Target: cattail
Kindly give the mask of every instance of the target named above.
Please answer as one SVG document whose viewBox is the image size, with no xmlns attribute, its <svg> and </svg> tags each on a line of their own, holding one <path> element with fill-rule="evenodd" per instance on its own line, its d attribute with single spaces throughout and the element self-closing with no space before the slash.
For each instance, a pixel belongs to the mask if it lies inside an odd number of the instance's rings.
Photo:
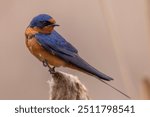
<svg viewBox="0 0 150 117">
<path fill-rule="evenodd" d="M 60 72 L 54 72 L 56 73 L 52 74 L 52 77 L 49 81 L 48 79 L 49 89 L 50 87 L 49 94 L 49 99 L 52 100 L 88 100 L 89 98 L 86 87 L 83 85 L 77 77 L 70 74 L 69 74 L 62 72 L 58 71 Z"/>
</svg>

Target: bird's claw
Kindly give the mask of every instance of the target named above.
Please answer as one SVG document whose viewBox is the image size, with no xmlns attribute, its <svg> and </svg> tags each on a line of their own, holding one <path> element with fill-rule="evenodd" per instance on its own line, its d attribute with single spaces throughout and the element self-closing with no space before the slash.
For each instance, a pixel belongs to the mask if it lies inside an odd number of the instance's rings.
<svg viewBox="0 0 150 117">
<path fill-rule="evenodd" d="M 48 67 L 49 68 L 48 72 L 49 70 L 50 74 L 54 74 L 55 72 L 55 67 L 51 67 L 48 63 L 46 59 L 44 62 L 43 60 L 43 65 L 44 67 Z"/>
<path fill-rule="evenodd" d="M 47 70 L 51 73 L 49 74 L 54 74 L 55 72 L 55 67 L 50 67 L 49 65 L 49 70 Z"/>
</svg>

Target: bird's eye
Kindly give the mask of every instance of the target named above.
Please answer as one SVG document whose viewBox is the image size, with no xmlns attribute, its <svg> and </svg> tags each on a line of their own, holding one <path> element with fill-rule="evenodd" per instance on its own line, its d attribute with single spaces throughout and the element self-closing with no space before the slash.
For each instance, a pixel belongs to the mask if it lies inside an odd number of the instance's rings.
<svg viewBox="0 0 150 117">
<path fill-rule="evenodd" d="M 40 21 L 41 26 L 43 27 L 53 24 L 51 22 L 47 21 Z"/>
</svg>

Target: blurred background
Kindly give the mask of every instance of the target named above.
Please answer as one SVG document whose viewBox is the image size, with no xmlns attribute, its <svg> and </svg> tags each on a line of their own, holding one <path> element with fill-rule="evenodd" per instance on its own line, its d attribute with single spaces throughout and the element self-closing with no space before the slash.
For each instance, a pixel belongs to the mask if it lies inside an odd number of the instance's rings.
<svg viewBox="0 0 150 117">
<path fill-rule="evenodd" d="M 110 82 L 110 84 L 123 91 L 134 99 L 150 99 L 150 26 L 150 0 L 72 0 L 7 0 L 1 0 L 0 3 L 0 99 L 48 99 L 48 93 L 49 89 L 47 81 L 51 76 L 49 74 L 48 69 L 43 67 L 41 62 L 38 61 L 35 57 L 31 55 L 26 47 L 24 32 L 29 23 L 33 17 L 41 13 L 46 13 L 54 17 L 60 26 L 55 29 L 78 49 L 81 56 L 89 63 L 101 71 L 115 79 L 116 80 Z M 79 77 L 81 81 L 87 88 L 92 99 L 127 99 L 127 98 L 107 86 L 95 78 L 79 72 L 65 68 L 60 68 L 57 70 L 61 70 Z"/>
</svg>

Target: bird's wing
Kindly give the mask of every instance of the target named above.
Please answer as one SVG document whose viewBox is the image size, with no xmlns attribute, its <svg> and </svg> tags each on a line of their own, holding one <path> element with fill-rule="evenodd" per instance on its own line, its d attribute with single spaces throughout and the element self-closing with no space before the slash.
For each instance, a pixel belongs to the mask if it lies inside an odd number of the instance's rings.
<svg viewBox="0 0 150 117">
<path fill-rule="evenodd" d="M 55 31 L 52 32 L 52 33 L 48 35 L 44 34 L 41 34 L 39 33 L 34 36 L 36 37 L 38 42 L 47 50 L 51 52 L 52 52 L 56 51 L 67 55 L 74 56 L 74 54 L 77 54 L 78 52 L 76 48 L 74 47 L 68 42 L 60 35 Z"/>
<path fill-rule="evenodd" d="M 84 71 L 92 75 L 99 77 L 100 79 L 107 80 L 112 80 L 112 78 L 100 72 L 90 65 L 80 57 L 79 56 L 77 53 L 78 53 L 77 49 L 74 47 L 61 36 L 55 31 L 53 31 L 50 35 L 40 34 L 40 33 L 35 35 L 35 37 L 41 46 L 47 50 L 48 52 L 52 53 L 57 56 L 64 60 L 65 61 L 72 64 L 73 65 L 74 65 Z"/>
</svg>

